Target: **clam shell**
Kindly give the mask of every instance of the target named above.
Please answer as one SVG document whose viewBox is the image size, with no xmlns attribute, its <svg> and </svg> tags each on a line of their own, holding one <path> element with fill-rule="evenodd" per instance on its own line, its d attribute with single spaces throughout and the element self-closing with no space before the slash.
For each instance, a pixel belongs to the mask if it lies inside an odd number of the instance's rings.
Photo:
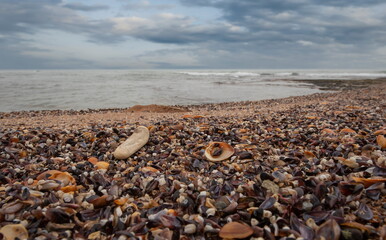
<svg viewBox="0 0 386 240">
<path fill-rule="evenodd" d="M 36 177 L 37 180 L 48 179 L 49 177 L 54 175 L 55 174 L 62 173 L 61 171 L 55 170 L 48 170 L 40 174 Z"/>
<path fill-rule="evenodd" d="M 96 169 L 108 169 L 108 168 L 110 164 L 107 162 L 101 161 L 96 163 L 95 162 L 95 166 L 98 168 Z"/>
<path fill-rule="evenodd" d="M 236 222 L 229 222 L 222 227 L 219 233 L 219 236 L 222 238 L 233 239 L 240 239 L 248 237 L 253 234 L 253 230 L 250 226 Z"/>
<path fill-rule="evenodd" d="M 150 135 L 148 128 L 144 126 L 139 126 L 139 127 L 135 129 L 133 134 L 115 150 L 113 154 L 116 159 L 126 159 L 136 152 L 141 148 L 148 142 Z"/>
<path fill-rule="evenodd" d="M 98 161 L 99 160 L 95 157 L 90 157 L 89 159 L 88 157 L 88 162 L 92 163 L 94 166 Z"/>
<path fill-rule="evenodd" d="M 5 226 L 4 226 L 0 229 L 0 233 L 3 234 L 5 240 L 14 240 L 16 239 L 25 240 L 29 238 L 28 232 L 25 227 L 21 224 L 10 224 Z"/>
<path fill-rule="evenodd" d="M 62 186 L 66 186 L 71 184 L 72 185 L 76 183 L 76 181 L 72 175 L 70 173 L 66 172 L 59 172 L 51 175 L 48 179 L 58 180 L 58 181 L 62 182 Z"/>
<path fill-rule="evenodd" d="M 366 178 L 352 177 L 353 180 L 358 183 L 362 183 L 366 188 L 376 183 L 382 182 L 386 182 L 386 178 Z"/>
<path fill-rule="evenodd" d="M 234 153 L 235 152 L 233 147 L 228 144 L 224 142 L 211 142 L 207 147 L 205 151 L 205 155 L 208 161 L 217 162 L 225 160 L 231 157 Z"/>
<path fill-rule="evenodd" d="M 349 128 L 342 128 L 344 129 L 340 130 L 340 133 L 355 133 L 357 132 Z"/>
<path fill-rule="evenodd" d="M 382 149 L 386 148 L 386 138 L 382 135 L 378 135 L 376 139 L 377 143 Z"/>
</svg>

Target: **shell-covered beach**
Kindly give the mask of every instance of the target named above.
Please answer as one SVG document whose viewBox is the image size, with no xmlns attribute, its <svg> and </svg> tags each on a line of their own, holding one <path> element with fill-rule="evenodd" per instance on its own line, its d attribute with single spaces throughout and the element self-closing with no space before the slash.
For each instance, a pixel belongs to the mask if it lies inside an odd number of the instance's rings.
<svg viewBox="0 0 386 240">
<path fill-rule="evenodd" d="M 386 83 L 381 83 L 367 88 L 270 100 L 184 106 L 137 106 L 126 109 L 110 109 L 75 111 L 32 111 L 0 113 L 0 233 L 7 239 L 219 239 L 386 239 Z M 150 137 L 145 145 L 126 159 L 116 159 L 112 153 L 140 126 L 145 126 L 149 131 Z M 231 147 L 225 159 L 212 161 L 225 152 L 220 146 Z M 206 152 L 212 142 L 218 142 L 213 151 Z"/>
</svg>

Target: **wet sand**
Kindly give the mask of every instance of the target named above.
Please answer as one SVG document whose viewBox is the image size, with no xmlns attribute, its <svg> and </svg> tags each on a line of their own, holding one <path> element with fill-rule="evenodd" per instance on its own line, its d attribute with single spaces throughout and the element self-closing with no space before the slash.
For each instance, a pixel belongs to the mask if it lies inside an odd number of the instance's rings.
<svg viewBox="0 0 386 240">
<path fill-rule="evenodd" d="M 386 149 L 384 137 L 386 133 L 386 83 L 366 88 L 271 100 L 189 106 L 138 106 L 127 109 L 109 109 L 78 111 L 41 111 L 0 113 L 0 165 L 0 234 L 26 234 L 31 239 L 54 239 L 58 238 L 103 239 L 179 239 L 260 238 L 264 239 L 297 238 L 350 239 L 354 235 L 361 239 L 378 239 L 386 236 Z M 112 153 L 140 124 L 150 129 L 150 140 L 138 152 L 124 160 L 115 159 Z M 220 162 L 210 162 L 204 153 L 209 142 L 226 142 L 234 149 L 233 156 Z M 208 154 L 223 155 L 220 149 Z"/>
</svg>

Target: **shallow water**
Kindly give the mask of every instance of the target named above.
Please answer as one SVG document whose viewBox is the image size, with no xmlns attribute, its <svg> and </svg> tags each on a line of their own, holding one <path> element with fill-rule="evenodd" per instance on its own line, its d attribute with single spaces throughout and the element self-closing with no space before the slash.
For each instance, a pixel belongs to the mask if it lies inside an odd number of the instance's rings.
<svg viewBox="0 0 386 240">
<path fill-rule="evenodd" d="M 287 80 L 310 79 L 337 79 L 350 80 L 386 77 L 386 72 L 364 71 L 334 71 L 258 70 L 150 70 L 41 70 L 37 71 L 27 70 L 2 70 L 0 74 L 0 112 L 28 110 L 80 109 L 97 108 L 124 108 L 139 104 L 150 104 L 181 105 L 238 101 L 269 99 L 303 95 L 320 92 L 312 83 L 297 82 Z"/>
</svg>

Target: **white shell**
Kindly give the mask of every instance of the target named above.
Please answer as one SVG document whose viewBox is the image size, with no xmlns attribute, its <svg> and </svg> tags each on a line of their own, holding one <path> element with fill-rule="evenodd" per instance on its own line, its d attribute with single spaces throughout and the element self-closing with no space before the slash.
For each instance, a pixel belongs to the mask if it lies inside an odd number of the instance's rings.
<svg viewBox="0 0 386 240">
<path fill-rule="evenodd" d="M 233 147 L 228 144 L 224 142 L 211 142 L 207 147 L 205 151 L 205 155 L 208 161 L 217 162 L 225 160 L 229 158 L 234 154 L 234 150 Z M 213 156 L 213 152 L 216 148 L 218 149 L 219 147 L 222 151 L 221 154 L 217 156 Z"/>
</svg>

